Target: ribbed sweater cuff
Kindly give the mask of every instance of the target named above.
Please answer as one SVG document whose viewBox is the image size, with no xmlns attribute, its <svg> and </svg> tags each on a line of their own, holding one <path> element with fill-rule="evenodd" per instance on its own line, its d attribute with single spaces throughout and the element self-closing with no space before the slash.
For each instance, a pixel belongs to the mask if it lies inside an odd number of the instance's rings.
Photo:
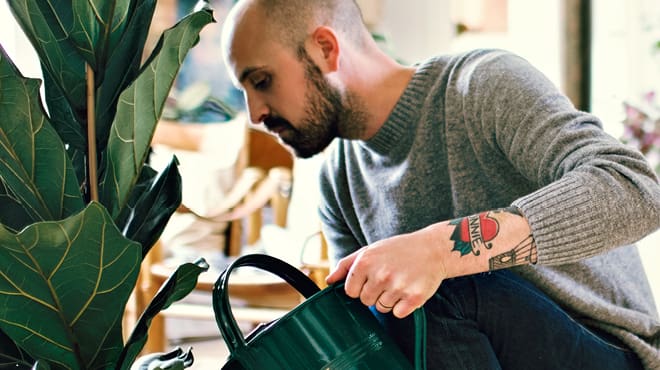
<svg viewBox="0 0 660 370">
<path fill-rule="evenodd" d="M 591 190 L 581 177 L 571 177 L 567 176 L 557 181 L 515 201 L 513 205 L 519 208 L 529 221 L 538 250 L 538 264 L 558 264 L 571 262 L 597 254 L 602 251 L 604 230 L 603 229 L 602 214 L 604 210 L 594 209 L 591 199 L 592 195 Z"/>
</svg>

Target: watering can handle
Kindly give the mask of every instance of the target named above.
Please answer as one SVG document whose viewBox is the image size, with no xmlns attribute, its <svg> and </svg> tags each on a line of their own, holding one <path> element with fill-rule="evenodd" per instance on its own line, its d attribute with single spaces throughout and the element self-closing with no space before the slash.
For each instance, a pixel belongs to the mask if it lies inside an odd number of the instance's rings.
<svg viewBox="0 0 660 370">
<path fill-rule="evenodd" d="M 255 267 L 272 273 L 280 277 L 301 293 L 307 299 L 321 290 L 306 274 L 285 262 L 274 257 L 262 254 L 248 254 L 237 258 L 222 272 L 215 284 L 213 294 L 213 308 L 216 315 L 216 322 L 232 353 L 246 349 L 247 344 L 232 314 L 229 298 L 229 278 L 233 270 L 239 267 Z M 415 370 L 426 370 L 426 319 L 422 307 L 413 312 L 415 327 Z"/>
<path fill-rule="evenodd" d="M 213 295 L 213 307 L 216 314 L 216 322 L 222 334 L 229 346 L 232 352 L 243 349 L 247 346 L 246 342 L 231 312 L 231 307 L 229 301 L 229 278 L 233 270 L 240 267 L 255 267 L 272 273 L 280 277 L 301 293 L 306 299 L 320 291 L 320 288 L 305 274 L 296 268 L 276 258 L 267 255 L 259 254 L 248 254 L 238 258 L 229 265 L 221 274 L 215 284 Z"/>
</svg>

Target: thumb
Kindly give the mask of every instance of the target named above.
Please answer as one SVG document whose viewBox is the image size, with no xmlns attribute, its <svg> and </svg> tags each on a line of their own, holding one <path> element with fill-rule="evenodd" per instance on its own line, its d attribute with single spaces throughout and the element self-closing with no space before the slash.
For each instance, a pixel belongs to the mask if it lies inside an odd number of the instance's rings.
<svg viewBox="0 0 660 370">
<path fill-rule="evenodd" d="M 345 279 L 354 261 L 358 254 L 355 252 L 341 259 L 335 268 L 326 278 L 326 283 L 331 284 Z"/>
</svg>

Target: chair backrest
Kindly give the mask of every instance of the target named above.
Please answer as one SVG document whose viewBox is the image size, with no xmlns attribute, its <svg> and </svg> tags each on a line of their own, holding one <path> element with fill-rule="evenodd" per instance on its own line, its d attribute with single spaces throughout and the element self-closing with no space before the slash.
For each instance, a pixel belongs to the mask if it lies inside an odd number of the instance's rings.
<svg viewBox="0 0 660 370">
<path fill-rule="evenodd" d="M 260 232 L 265 216 L 268 221 L 284 227 L 286 222 L 289 200 L 291 195 L 293 156 L 275 137 L 261 130 L 248 126 L 246 138 L 242 155 L 240 172 L 248 177 L 263 176 L 243 197 L 242 203 L 243 209 L 239 208 L 227 231 L 227 242 L 225 246 L 225 251 L 228 256 L 239 255 L 243 244 L 250 245 L 258 241 L 261 236 Z M 247 212 L 247 216 L 240 215 Z M 239 179 L 243 177 L 239 175 Z"/>
<path fill-rule="evenodd" d="M 231 121 L 208 124 L 182 124 L 164 121 L 160 123 L 154 136 L 154 146 L 156 161 L 167 162 L 173 153 L 179 158 L 183 184 L 183 203 L 179 213 L 174 215 L 163 236 L 164 244 L 214 245 L 229 255 L 237 254 L 244 243 L 253 243 L 258 239 L 261 226 L 261 214 L 255 210 L 248 215 L 238 215 L 232 219 L 220 216 L 243 204 L 251 202 L 251 207 L 271 206 L 275 223 L 282 226 L 286 224 L 287 207 L 291 189 L 291 176 L 293 164 L 293 156 L 274 136 L 249 125 L 245 113 Z M 263 193 L 270 190 L 272 195 L 263 200 Z M 277 189 L 272 189 L 273 183 L 279 184 Z M 270 184 L 261 184 L 267 180 Z"/>
<path fill-rule="evenodd" d="M 261 168 L 267 171 L 274 167 L 282 167 L 292 169 L 293 165 L 294 159 L 290 151 L 285 148 L 274 136 L 261 130 L 250 127 L 248 131 L 247 145 L 248 151 L 248 157 L 247 166 Z"/>
</svg>

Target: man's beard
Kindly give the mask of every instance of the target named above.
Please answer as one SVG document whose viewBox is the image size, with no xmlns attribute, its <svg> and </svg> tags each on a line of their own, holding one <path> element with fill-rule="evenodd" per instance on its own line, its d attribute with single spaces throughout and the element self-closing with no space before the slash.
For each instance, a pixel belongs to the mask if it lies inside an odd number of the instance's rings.
<svg viewBox="0 0 660 370">
<path fill-rule="evenodd" d="M 300 55 L 305 67 L 305 74 L 308 81 L 308 87 L 306 95 L 305 118 L 295 127 L 287 120 L 278 116 L 270 116 L 264 120 L 264 124 L 271 130 L 275 129 L 280 132 L 280 139 L 288 146 L 292 148 L 296 156 L 302 158 L 309 158 L 319 153 L 329 146 L 333 139 L 340 136 L 344 137 L 357 138 L 364 131 L 365 117 L 355 98 L 349 94 L 346 99 L 346 105 L 342 100 L 341 92 L 334 87 L 324 78 L 323 74 L 303 49 Z"/>
</svg>

